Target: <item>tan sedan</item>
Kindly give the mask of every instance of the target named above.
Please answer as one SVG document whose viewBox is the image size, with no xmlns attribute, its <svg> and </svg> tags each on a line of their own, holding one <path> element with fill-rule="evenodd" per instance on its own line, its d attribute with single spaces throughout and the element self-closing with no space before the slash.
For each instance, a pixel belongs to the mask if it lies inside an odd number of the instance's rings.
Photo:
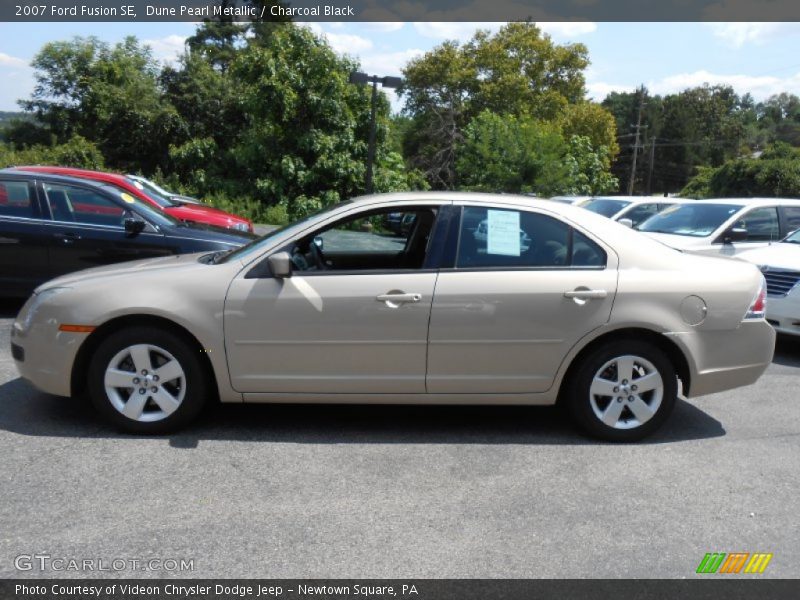
<svg viewBox="0 0 800 600">
<path fill-rule="evenodd" d="M 97 409 L 117 425 L 132 432 L 159 433 L 188 423 L 208 401 L 247 402 L 566 404 L 579 425 L 589 433 L 608 440 L 631 441 L 652 433 L 666 420 L 680 391 L 689 398 L 755 383 L 772 359 L 775 334 L 764 318 L 766 285 L 756 266 L 726 259 L 686 255 L 598 215 L 568 205 L 513 196 L 454 193 L 405 193 L 367 197 L 340 204 L 268 235 L 234 252 L 164 258 L 88 270 L 45 283 L 25 304 L 12 328 L 12 352 L 21 375 L 45 392 L 66 396 L 88 391 Z M 410 226 L 399 232 L 388 221 L 400 211 Z"/>
</svg>

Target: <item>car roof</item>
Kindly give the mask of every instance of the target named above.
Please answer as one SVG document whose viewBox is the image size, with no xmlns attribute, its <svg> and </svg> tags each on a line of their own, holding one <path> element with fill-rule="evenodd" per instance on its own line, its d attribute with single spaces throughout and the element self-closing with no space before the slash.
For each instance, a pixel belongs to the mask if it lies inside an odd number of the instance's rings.
<svg viewBox="0 0 800 600">
<path fill-rule="evenodd" d="M 103 171 L 76 168 L 45 165 L 31 165 L 27 166 L 21 166 L 13 167 L 13 169 L 37 173 L 43 173 L 56 174 L 81 178 L 90 178 L 115 182 L 123 181 L 127 178 L 121 174 Z"/>
<path fill-rule="evenodd" d="M 756 206 L 772 206 L 777 205 L 800 206 L 800 199 L 782 198 L 705 198 L 693 201 L 699 203 L 710 203 L 734 205 L 743 207 Z"/>
<path fill-rule="evenodd" d="M 80 177 L 68 175 L 48 173 L 40 171 L 29 171 L 16 167 L 14 168 L 8 168 L 0 170 L 0 173 L 4 178 L 8 177 L 20 179 L 28 179 L 32 177 L 43 180 L 52 181 L 68 184 L 77 184 L 108 191 L 109 190 L 119 192 L 118 188 L 109 185 L 101 181 L 88 179 Z"/>
</svg>

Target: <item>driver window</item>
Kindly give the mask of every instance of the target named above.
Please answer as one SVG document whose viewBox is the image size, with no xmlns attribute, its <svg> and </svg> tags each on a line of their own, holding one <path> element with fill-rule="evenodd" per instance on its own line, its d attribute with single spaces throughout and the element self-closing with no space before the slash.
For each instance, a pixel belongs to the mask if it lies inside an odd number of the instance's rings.
<svg viewBox="0 0 800 600">
<path fill-rule="evenodd" d="M 411 269 L 421 269 L 424 263 L 436 214 L 433 207 L 420 207 L 367 212 L 350 217 L 305 238 L 296 244 L 292 252 L 292 261 L 296 271 L 332 271 Z"/>
</svg>

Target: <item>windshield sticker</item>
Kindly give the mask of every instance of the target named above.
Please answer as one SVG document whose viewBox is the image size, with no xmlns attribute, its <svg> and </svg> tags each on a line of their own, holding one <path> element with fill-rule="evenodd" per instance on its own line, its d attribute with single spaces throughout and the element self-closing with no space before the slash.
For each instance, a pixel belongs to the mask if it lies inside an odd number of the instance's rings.
<svg viewBox="0 0 800 600">
<path fill-rule="evenodd" d="M 123 191 L 120 195 L 121 199 L 127 203 L 132 204 L 136 203 L 135 202 L 135 198 L 129 194 Z"/>
<path fill-rule="evenodd" d="M 514 211 L 496 210 L 487 210 L 487 253 L 508 256 L 520 256 L 521 251 L 520 228 L 520 214 Z"/>
</svg>

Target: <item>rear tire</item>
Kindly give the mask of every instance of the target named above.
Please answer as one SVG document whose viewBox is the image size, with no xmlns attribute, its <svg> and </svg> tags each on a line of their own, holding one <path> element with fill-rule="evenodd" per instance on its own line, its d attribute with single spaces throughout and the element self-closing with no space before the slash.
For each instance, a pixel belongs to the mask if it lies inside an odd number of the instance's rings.
<svg viewBox="0 0 800 600">
<path fill-rule="evenodd" d="M 567 384 L 565 401 L 572 417 L 579 427 L 591 436 L 613 442 L 632 442 L 647 437 L 663 425 L 674 407 L 678 391 L 676 371 L 665 352 L 654 344 L 642 340 L 628 339 L 615 341 L 594 350 L 584 357 L 572 374 Z"/>
<path fill-rule="evenodd" d="M 87 383 L 90 398 L 96 409 L 109 421 L 123 431 L 140 434 L 164 434 L 184 426 L 197 416 L 209 399 L 212 381 L 205 374 L 198 350 L 181 337 L 171 332 L 151 326 L 119 330 L 99 344 L 89 363 Z"/>
</svg>

